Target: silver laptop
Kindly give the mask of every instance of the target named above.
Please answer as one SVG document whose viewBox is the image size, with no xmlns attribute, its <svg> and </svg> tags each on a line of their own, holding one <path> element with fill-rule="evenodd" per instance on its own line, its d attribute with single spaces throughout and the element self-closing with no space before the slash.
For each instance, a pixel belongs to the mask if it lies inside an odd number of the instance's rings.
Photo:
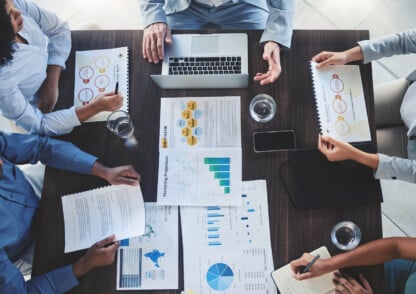
<svg viewBox="0 0 416 294">
<path fill-rule="evenodd" d="M 248 45 L 247 34 L 239 33 L 235 34 L 223 33 L 218 34 L 180 34 L 172 35 L 172 45 L 166 45 L 161 75 L 151 75 L 152 79 L 162 88 L 167 89 L 172 89 L 179 88 L 183 89 L 200 88 L 244 88 L 248 86 Z"/>
</svg>

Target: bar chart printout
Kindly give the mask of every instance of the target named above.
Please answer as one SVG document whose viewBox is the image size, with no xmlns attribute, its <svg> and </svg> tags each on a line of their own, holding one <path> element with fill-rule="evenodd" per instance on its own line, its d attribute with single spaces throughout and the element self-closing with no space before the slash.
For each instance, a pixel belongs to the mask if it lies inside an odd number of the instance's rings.
<svg viewBox="0 0 416 294">
<path fill-rule="evenodd" d="M 199 149 L 161 149 L 159 152 L 159 170 L 157 203 L 165 205 L 188 205 L 197 206 L 216 205 L 219 203 L 226 206 L 234 206 L 241 205 L 242 153 L 241 148 L 201 148 Z"/>
<path fill-rule="evenodd" d="M 185 294 L 212 294 L 216 293 L 231 294 L 252 294 L 277 293 L 276 288 L 269 273 L 274 269 L 270 240 L 266 182 L 262 180 L 243 182 L 241 193 L 239 198 L 240 206 L 232 207 L 213 205 L 202 207 L 181 207 L 181 217 L 183 241 Z"/>
</svg>

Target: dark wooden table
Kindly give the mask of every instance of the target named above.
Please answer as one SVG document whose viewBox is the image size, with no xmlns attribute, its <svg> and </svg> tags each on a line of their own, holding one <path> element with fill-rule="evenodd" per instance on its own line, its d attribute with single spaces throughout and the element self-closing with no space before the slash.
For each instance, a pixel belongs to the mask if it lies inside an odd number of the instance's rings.
<svg viewBox="0 0 416 294">
<path fill-rule="evenodd" d="M 382 237 L 380 204 L 376 204 L 327 209 L 299 210 L 294 208 L 279 177 L 279 167 L 288 157 L 288 152 L 279 152 L 256 154 L 253 150 L 252 133 L 257 130 L 274 130 L 293 129 L 296 133 L 297 146 L 301 148 L 315 148 L 319 129 L 313 96 L 312 83 L 308 63 L 312 56 L 323 50 L 340 51 L 354 46 L 358 40 L 369 39 L 368 31 L 312 30 L 294 31 L 292 49 L 281 53 L 282 73 L 278 81 L 272 85 L 261 86 L 251 80 L 247 89 L 177 90 L 160 90 L 148 75 L 160 72 L 161 66 L 147 63 L 141 56 L 142 31 L 76 31 L 72 32 L 72 51 L 61 79 L 58 109 L 73 106 L 75 50 L 99 49 L 128 46 L 130 55 L 130 92 L 129 111 L 134 121 L 135 134 L 139 141 L 137 150 L 126 149 L 122 141 L 106 130 L 105 123 L 89 123 L 76 128 L 72 133 L 60 138 L 72 142 L 84 150 L 95 155 L 105 164 L 114 166 L 131 163 L 142 176 L 141 185 L 145 201 L 156 201 L 157 190 L 158 146 L 160 107 L 160 97 L 215 96 L 241 95 L 241 105 L 243 180 L 267 179 L 270 225 L 274 262 L 276 269 L 303 253 L 325 244 L 333 254 L 339 253 L 330 242 L 330 231 L 335 224 L 344 220 L 351 220 L 362 229 L 362 243 Z M 101 180 L 91 176 L 84 176 L 47 167 L 41 203 L 36 222 L 36 246 L 33 270 L 34 276 L 76 261 L 84 252 L 64 254 L 64 226 L 60 196 L 93 188 L 106 184 Z M 93 270 L 80 280 L 80 285 L 69 293 L 114 293 L 116 285 L 116 264 Z M 250 118 L 248 108 L 250 99 L 260 93 L 268 93 L 277 101 L 277 115 L 271 122 L 264 124 L 256 123 Z M 249 73 L 251 77 L 257 72 L 267 71 L 267 64 L 262 59 L 263 48 L 259 45 L 260 31 L 248 31 L 249 49 Z M 360 65 L 372 136 L 375 140 L 373 94 L 371 65 Z M 357 269 L 367 277 L 376 293 L 384 293 L 383 265 Z M 182 247 L 180 243 L 179 289 L 183 289 Z M 153 291 L 153 293 L 181 293 L 177 290 L 167 291 Z M 281 172 L 288 174 L 286 168 L 282 168 Z"/>
</svg>

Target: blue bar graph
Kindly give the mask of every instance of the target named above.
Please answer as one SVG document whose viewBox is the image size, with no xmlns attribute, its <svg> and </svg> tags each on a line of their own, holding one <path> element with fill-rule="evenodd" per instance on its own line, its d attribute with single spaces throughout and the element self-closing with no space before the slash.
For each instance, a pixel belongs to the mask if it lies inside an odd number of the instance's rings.
<svg viewBox="0 0 416 294">
<path fill-rule="evenodd" d="M 211 246 L 220 246 L 223 244 L 220 242 L 208 242 L 208 245 Z"/>
<path fill-rule="evenodd" d="M 224 215 L 223 214 L 215 213 L 210 213 L 206 216 L 209 217 L 224 217 Z"/>
<path fill-rule="evenodd" d="M 251 212 L 255 212 L 255 209 L 249 209 L 246 211 Z"/>
<path fill-rule="evenodd" d="M 214 231 L 218 231 L 219 229 L 219 227 L 209 227 L 208 230 L 210 232 Z"/>
<path fill-rule="evenodd" d="M 221 236 L 218 234 L 214 234 L 216 235 L 208 235 L 208 238 L 211 239 L 217 239 Z"/>
<path fill-rule="evenodd" d="M 222 209 L 218 206 L 209 206 L 208 205 L 207 210 L 219 210 Z"/>
<path fill-rule="evenodd" d="M 218 180 L 218 182 L 219 186 L 223 188 L 222 190 L 224 194 L 230 194 L 231 180 L 230 182 L 231 177 L 230 173 L 231 169 L 231 158 L 227 157 L 207 157 L 205 158 L 204 159 L 204 163 L 209 166 L 209 171 L 213 173 L 214 179 Z"/>
<path fill-rule="evenodd" d="M 248 220 L 248 217 L 241 217 L 241 220 Z"/>
</svg>

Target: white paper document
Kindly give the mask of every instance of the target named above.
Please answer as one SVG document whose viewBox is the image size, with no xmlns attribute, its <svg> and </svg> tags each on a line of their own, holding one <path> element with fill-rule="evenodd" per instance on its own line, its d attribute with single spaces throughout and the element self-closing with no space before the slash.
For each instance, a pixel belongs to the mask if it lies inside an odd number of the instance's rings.
<svg viewBox="0 0 416 294">
<path fill-rule="evenodd" d="M 117 185 L 104 187 L 74 194 L 63 196 L 62 201 L 65 230 L 65 253 L 88 248 L 98 241 L 102 240 L 112 234 L 115 234 L 117 240 L 143 235 L 145 232 L 145 215 L 144 204 L 142 194 L 139 186 Z"/>
<path fill-rule="evenodd" d="M 319 277 L 309 279 L 301 281 L 297 280 L 293 277 L 293 273 L 289 263 L 273 272 L 272 276 L 276 283 L 281 293 L 288 294 L 296 294 L 300 293 L 305 294 L 326 294 L 335 293 L 335 287 L 332 281 L 333 279 L 333 273 L 328 273 L 323 275 Z M 331 256 L 328 250 L 324 245 L 310 253 L 311 255 L 315 256 L 319 254 L 321 258 L 330 258 Z"/>
<path fill-rule="evenodd" d="M 134 290 L 165 289 L 178 289 L 178 254 L 178 206 L 162 206 L 155 203 L 145 203 L 146 217 L 146 233 L 142 236 L 120 241 L 121 245 L 118 250 L 117 267 L 117 290 Z"/>
<path fill-rule="evenodd" d="M 276 288 L 270 274 L 274 270 L 269 225 L 266 181 L 262 180 L 243 182 L 242 191 L 240 198 L 241 206 L 235 207 L 210 206 L 204 207 L 180 207 L 183 242 L 184 268 L 184 294 L 212 294 L 216 293 L 231 294 L 257 294 L 277 293 Z"/>
<path fill-rule="evenodd" d="M 116 48 L 81 51 L 76 51 L 75 64 L 75 77 L 74 100 L 74 106 L 80 106 L 88 104 L 100 95 L 114 91 L 116 82 L 119 82 L 118 91 L 124 98 L 121 110 L 128 111 L 129 86 L 128 63 L 128 47 L 121 47 Z M 87 122 L 100 121 L 105 121 L 110 112 L 101 112 L 87 120 Z"/>
<path fill-rule="evenodd" d="M 359 67 L 358 65 L 328 65 L 320 69 L 316 69 L 316 63 L 311 62 L 311 67 L 314 86 L 315 96 L 321 131 L 322 133 L 343 141 L 352 142 L 371 141 L 371 137 L 364 94 Z"/>
<path fill-rule="evenodd" d="M 161 98 L 161 105 L 160 128 L 160 148 L 188 148 L 209 147 L 213 148 L 222 147 L 241 147 L 241 130 L 240 97 L 232 96 L 224 97 L 172 98 Z"/>
<path fill-rule="evenodd" d="M 239 205 L 241 195 L 242 167 L 240 97 L 230 96 L 219 97 L 162 98 L 161 102 L 158 188 L 157 203 L 165 205 L 194 205 L 198 206 L 213 205 Z"/>
</svg>

